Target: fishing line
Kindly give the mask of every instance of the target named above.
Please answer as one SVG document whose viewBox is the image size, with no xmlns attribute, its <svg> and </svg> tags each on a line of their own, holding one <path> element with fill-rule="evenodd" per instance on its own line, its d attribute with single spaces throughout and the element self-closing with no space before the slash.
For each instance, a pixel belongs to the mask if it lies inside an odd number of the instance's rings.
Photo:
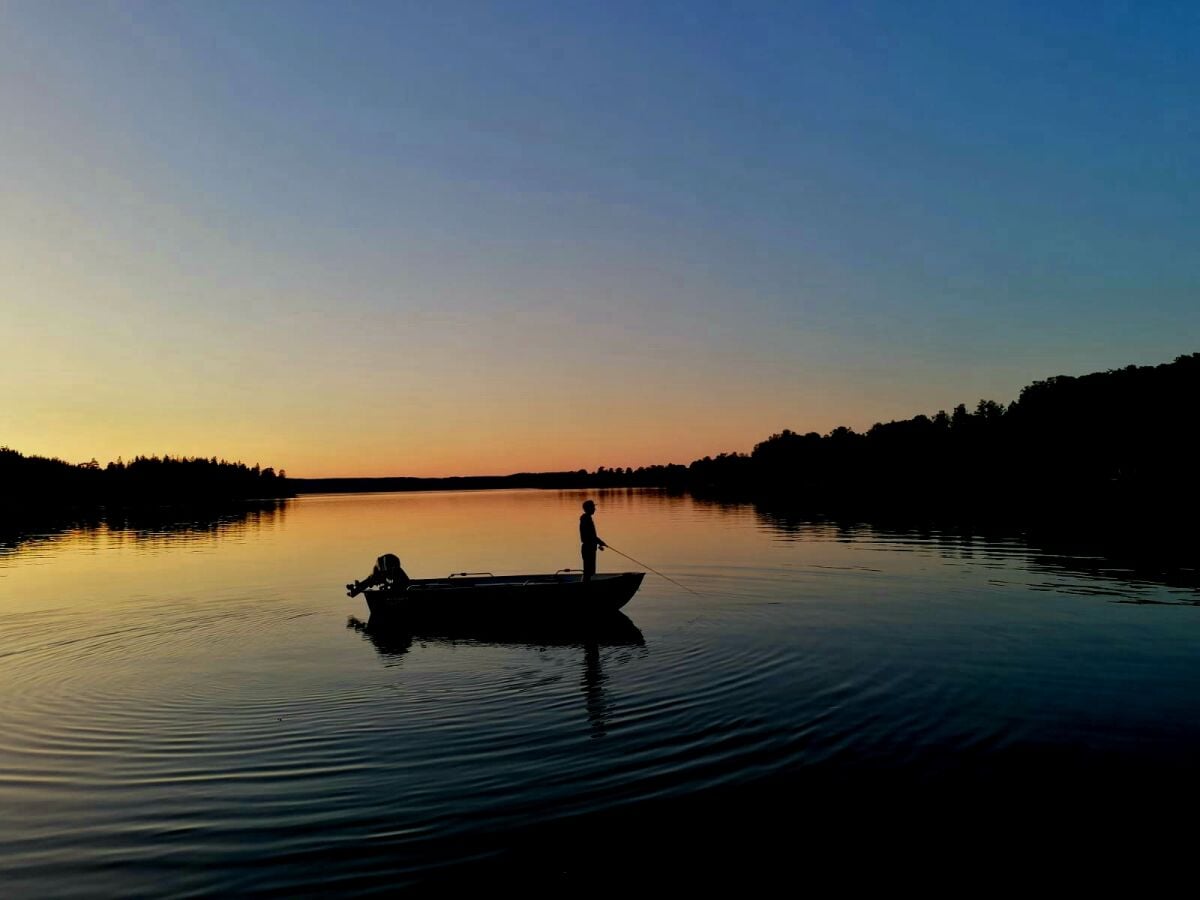
<svg viewBox="0 0 1200 900">
<path fill-rule="evenodd" d="M 665 579 L 675 585 L 699 597 L 705 596 L 648 565 L 632 557 L 609 544 L 605 543 L 605 547 L 620 555 L 634 563 Z"/>
</svg>

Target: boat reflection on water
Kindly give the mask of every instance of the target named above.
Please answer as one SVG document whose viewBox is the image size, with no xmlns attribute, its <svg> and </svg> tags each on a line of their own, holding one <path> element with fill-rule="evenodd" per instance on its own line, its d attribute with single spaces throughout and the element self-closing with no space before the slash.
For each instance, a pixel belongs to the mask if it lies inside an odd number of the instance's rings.
<svg viewBox="0 0 1200 900">
<path fill-rule="evenodd" d="M 347 627 L 356 630 L 372 643 L 382 658 L 393 664 L 417 647 L 432 645 L 464 645 L 497 646 L 538 650 L 550 647 L 577 648 L 582 651 L 581 689 L 584 696 L 593 737 L 600 737 L 607 733 L 608 704 L 604 691 L 608 677 L 603 670 L 601 650 L 609 648 L 645 648 L 645 641 L 641 632 L 626 615 L 616 612 L 601 619 L 545 624 L 526 622 L 437 625 L 406 622 L 395 617 L 372 618 L 365 622 L 353 616 L 348 619 Z"/>
<path fill-rule="evenodd" d="M 366 622 L 351 616 L 347 626 L 365 635 L 383 656 L 395 657 L 407 653 L 414 643 L 471 644 L 523 647 L 534 649 L 549 647 L 585 647 L 645 646 L 643 634 L 626 615 L 617 612 L 598 620 L 569 621 L 558 623 L 542 623 L 515 621 L 507 623 L 491 622 L 474 624 L 409 622 L 398 617 L 372 617 Z"/>
</svg>

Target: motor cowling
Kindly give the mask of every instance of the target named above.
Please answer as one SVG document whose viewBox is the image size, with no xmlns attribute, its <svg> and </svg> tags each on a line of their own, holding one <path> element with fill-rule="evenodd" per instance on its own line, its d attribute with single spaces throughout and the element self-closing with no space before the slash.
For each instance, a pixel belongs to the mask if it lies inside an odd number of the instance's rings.
<svg viewBox="0 0 1200 900">
<path fill-rule="evenodd" d="M 403 571 L 400 560 L 396 554 L 389 553 L 378 557 L 373 573 L 376 578 L 387 584 L 392 584 L 403 575 Z"/>
</svg>

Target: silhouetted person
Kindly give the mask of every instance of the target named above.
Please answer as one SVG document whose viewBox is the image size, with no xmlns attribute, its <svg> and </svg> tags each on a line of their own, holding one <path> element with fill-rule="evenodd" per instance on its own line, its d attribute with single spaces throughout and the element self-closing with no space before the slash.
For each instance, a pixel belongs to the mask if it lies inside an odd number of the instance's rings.
<svg viewBox="0 0 1200 900">
<path fill-rule="evenodd" d="M 581 504 L 584 511 L 580 518 L 579 528 L 581 543 L 581 551 L 583 563 L 583 581 L 587 582 L 596 574 L 596 548 L 604 549 L 606 545 L 604 541 L 598 537 L 592 517 L 595 511 L 595 503 L 590 499 Z"/>
<path fill-rule="evenodd" d="M 399 558 L 394 554 L 388 553 L 378 558 L 371 574 L 366 578 L 346 586 L 351 597 L 367 589 L 380 586 L 399 589 L 407 585 L 410 579 L 401 566 Z"/>
</svg>

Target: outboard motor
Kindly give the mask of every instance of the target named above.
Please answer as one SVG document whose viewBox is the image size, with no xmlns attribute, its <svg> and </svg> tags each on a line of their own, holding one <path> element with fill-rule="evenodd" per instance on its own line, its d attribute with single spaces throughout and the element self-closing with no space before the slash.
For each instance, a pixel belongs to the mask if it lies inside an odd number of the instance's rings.
<svg viewBox="0 0 1200 900">
<path fill-rule="evenodd" d="M 403 577 L 407 580 L 397 554 L 388 553 L 378 557 L 373 573 L 378 582 L 390 586 Z"/>
<path fill-rule="evenodd" d="M 391 588 L 397 588 L 407 583 L 409 578 L 402 568 L 398 556 L 390 553 L 379 556 L 372 572 L 367 578 L 347 585 L 348 595 L 353 597 L 365 590 L 378 587 Z"/>
</svg>

